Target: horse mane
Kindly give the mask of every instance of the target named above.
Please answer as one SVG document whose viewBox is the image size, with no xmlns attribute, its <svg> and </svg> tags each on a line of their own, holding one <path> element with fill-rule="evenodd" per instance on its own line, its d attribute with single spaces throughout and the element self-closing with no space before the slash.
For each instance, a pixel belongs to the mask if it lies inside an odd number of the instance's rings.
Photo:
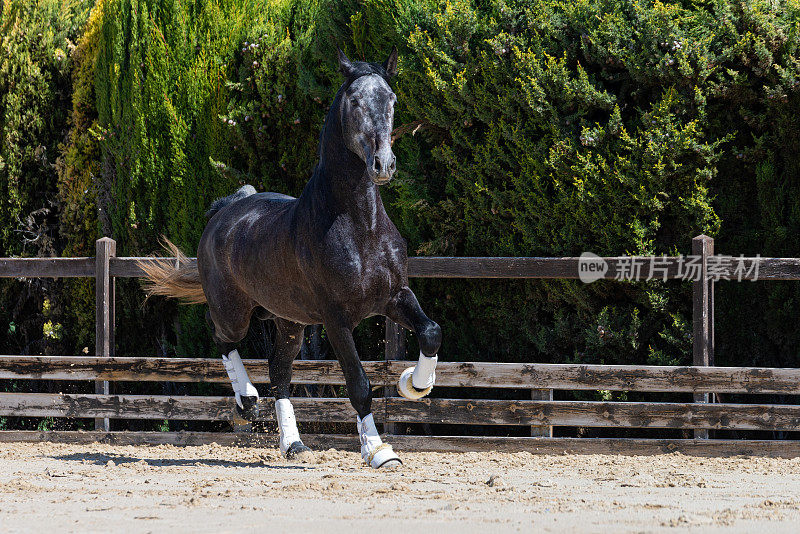
<svg viewBox="0 0 800 534">
<path fill-rule="evenodd" d="M 339 91 L 345 90 L 357 79 L 363 76 L 375 74 L 383 77 L 386 82 L 389 83 L 391 77 L 387 72 L 384 66 L 378 63 L 358 61 L 351 61 L 351 66 L 349 72 L 345 74 L 346 78 L 342 86 Z"/>
<path fill-rule="evenodd" d="M 212 203 L 205 215 L 206 219 L 211 219 L 216 213 L 225 207 L 239 200 L 257 193 L 255 189 L 252 185 L 244 185 L 234 193 L 226 197 L 219 198 Z"/>
</svg>

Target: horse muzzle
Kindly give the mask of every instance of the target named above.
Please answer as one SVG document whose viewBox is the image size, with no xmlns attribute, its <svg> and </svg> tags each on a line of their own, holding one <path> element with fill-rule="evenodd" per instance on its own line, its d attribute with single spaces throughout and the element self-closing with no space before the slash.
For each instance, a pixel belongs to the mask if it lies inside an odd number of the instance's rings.
<svg viewBox="0 0 800 534">
<path fill-rule="evenodd" d="M 368 173 L 371 180 L 377 185 L 384 185 L 390 182 L 396 169 L 396 157 L 391 150 L 386 151 L 380 150 L 372 157 L 372 165 L 368 165 Z"/>
<path fill-rule="evenodd" d="M 372 176 L 370 177 L 372 181 L 375 185 L 382 186 L 388 184 L 391 180 L 392 179 L 391 175 L 387 177 L 385 176 Z"/>
</svg>

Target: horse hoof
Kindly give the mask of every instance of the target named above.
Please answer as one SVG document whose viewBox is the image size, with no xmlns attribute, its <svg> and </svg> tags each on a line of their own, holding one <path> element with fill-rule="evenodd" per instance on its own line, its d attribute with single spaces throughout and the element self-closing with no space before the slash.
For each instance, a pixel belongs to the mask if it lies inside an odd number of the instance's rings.
<svg viewBox="0 0 800 534">
<path fill-rule="evenodd" d="M 402 462 L 390 445 L 385 443 L 380 445 L 373 451 L 364 458 L 365 462 L 375 469 L 395 469 L 402 465 Z"/>
<path fill-rule="evenodd" d="M 415 367 L 411 367 L 404 370 L 400 376 L 397 387 L 398 393 L 403 397 L 410 400 L 417 400 L 429 394 L 432 390 L 433 384 L 424 390 L 420 390 L 413 386 L 412 379 Z"/>
<path fill-rule="evenodd" d="M 313 459 L 314 457 L 313 451 L 302 443 L 302 441 L 294 441 L 285 452 L 285 458 L 292 460 L 309 461 Z"/>
<path fill-rule="evenodd" d="M 258 405 L 259 397 L 257 396 L 241 396 L 237 395 L 235 407 L 236 414 L 246 421 L 251 422 L 257 420 L 259 413 Z"/>
<path fill-rule="evenodd" d="M 398 458 L 388 460 L 379 466 L 378 468 L 382 470 L 392 470 L 399 469 L 403 465 L 401 460 Z"/>
</svg>

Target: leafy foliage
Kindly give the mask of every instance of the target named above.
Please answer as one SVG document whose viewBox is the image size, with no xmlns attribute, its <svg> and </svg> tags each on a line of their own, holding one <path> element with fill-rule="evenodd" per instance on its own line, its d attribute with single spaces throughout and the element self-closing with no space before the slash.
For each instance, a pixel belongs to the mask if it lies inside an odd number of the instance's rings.
<svg viewBox="0 0 800 534">
<path fill-rule="evenodd" d="M 57 198 L 57 253 L 91 255 L 95 236 L 112 235 L 122 255 L 152 254 L 162 233 L 190 252 L 202 233 L 206 205 L 243 183 L 297 195 L 313 169 L 322 119 L 340 82 L 335 60 L 336 44 L 356 59 L 382 60 L 394 44 L 400 49 L 400 74 L 395 80 L 398 174 L 382 193 L 390 214 L 408 241 L 411 254 L 497 256 L 573 256 L 588 250 L 601 255 L 690 253 L 690 238 L 703 232 L 717 238 L 717 252 L 796 256 L 800 226 L 797 117 L 800 81 L 797 1 L 642 2 L 601 0 L 449 0 L 345 0 L 103 0 L 96 3 L 74 50 L 59 40 L 76 26 L 50 23 L 54 36 L 30 41 L 31 29 L 53 18 L 56 9 L 6 1 L 2 15 L 5 49 L 21 53 L 0 59 L 3 143 L 0 147 L 0 183 L 7 194 L 0 211 L 2 253 L 23 253 L 15 219 Z M 689 284 L 674 282 L 580 284 L 572 281 L 482 281 L 413 281 L 425 310 L 445 327 L 444 359 L 687 364 L 691 345 Z M 783 326 L 797 321 L 797 284 L 720 284 L 717 291 L 718 363 L 794 365 L 800 338 Z M 118 345 L 125 354 L 209 354 L 211 349 L 201 310 L 160 303 L 142 304 L 136 284 L 120 285 Z M 60 343 L 89 344 L 92 330 L 92 288 L 76 283 Z M 370 321 L 360 334 L 363 357 L 380 357 L 379 326 Z M 35 72 L 24 92 L 15 80 L 22 60 Z M 51 164 L 63 138 L 57 174 L 35 152 L 41 143 Z M 68 108 L 72 129 L 66 139 L 62 130 Z M 25 330 L 17 315 L 1 318 Z M 22 135 L 44 141 L 21 142 Z"/>
<path fill-rule="evenodd" d="M 70 75 L 73 62 L 74 42 L 84 27 L 90 2 L 78 0 L 68 1 L 43 0 L 36 2 L 4 0 L 0 3 L 0 255 L 52 256 L 62 252 L 58 229 L 60 206 L 57 190 L 56 164 L 62 141 L 68 132 L 71 91 Z M 47 335 L 60 329 L 61 299 L 54 299 L 52 309 L 46 309 L 48 293 L 58 293 L 59 283 L 43 280 L 21 282 L 0 279 L 0 345 L 7 347 L 5 353 L 40 353 L 61 348 L 65 340 Z"/>
</svg>

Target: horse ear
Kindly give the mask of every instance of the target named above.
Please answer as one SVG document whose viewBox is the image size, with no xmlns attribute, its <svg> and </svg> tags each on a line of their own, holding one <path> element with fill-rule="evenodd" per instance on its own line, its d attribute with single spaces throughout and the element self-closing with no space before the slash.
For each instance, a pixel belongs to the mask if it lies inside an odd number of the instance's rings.
<svg viewBox="0 0 800 534">
<path fill-rule="evenodd" d="M 340 68 L 340 72 L 346 77 L 348 77 L 352 71 L 353 67 L 352 63 L 347 57 L 343 51 L 337 45 L 337 55 Z"/>
<path fill-rule="evenodd" d="M 398 52 L 396 46 L 394 46 L 391 51 L 389 56 L 384 63 L 383 66 L 387 74 L 387 76 L 392 77 L 397 74 L 397 66 Z"/>
</svg>

